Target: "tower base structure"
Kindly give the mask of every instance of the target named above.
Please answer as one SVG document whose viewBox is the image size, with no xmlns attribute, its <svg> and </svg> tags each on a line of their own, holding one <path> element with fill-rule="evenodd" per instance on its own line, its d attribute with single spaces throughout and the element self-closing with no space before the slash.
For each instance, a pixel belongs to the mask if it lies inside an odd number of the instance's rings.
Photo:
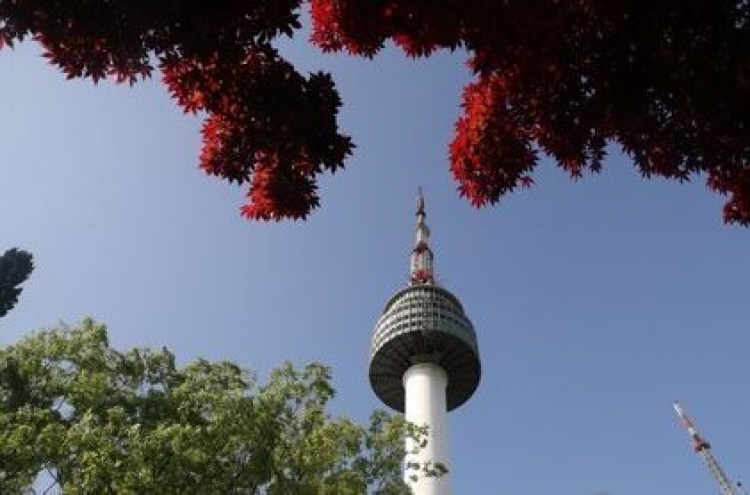
<svg viewBox="0 0 750 495">
<path fill-rule="evenodd" d="M 421 448 L 411 439 L 407 439 L 404 475 L 405 482 L 410 486 L 415 495 L 450 495 L 451 491 L 447 473 L 440 477 L 428 477 L 423 473 L 408 468 L 411 462 L 417 463 L 421 466 L 433 466 L 437 463 L 448 466 L 448 429 L 446 395 L 448 380 L 447 374 L 439 365 L 431 363 L 419 363 L 410 367 L 403 376 L 403 383 L 405 395 L 405 419 L 418 426 L 427 426 L 426 444 Z"/>
</svg>

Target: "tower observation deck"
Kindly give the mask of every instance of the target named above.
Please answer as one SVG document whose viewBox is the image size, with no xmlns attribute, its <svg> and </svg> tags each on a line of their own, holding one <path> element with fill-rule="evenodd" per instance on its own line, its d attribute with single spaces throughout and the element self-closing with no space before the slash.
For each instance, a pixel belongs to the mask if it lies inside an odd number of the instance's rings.
<svg viewBox="0 0 750 495">
<path fill-rule="evenodd" d="M 409 286 L 397 292 L 387 303 L 375 327 L 371 346 L 369 376 L 371 385 L 376 395 L 387 405 L 404 414 L 409 422 L 430 427 L 426 446 L 416 457 L 419 462 L 440 462 L 447 466 L 447 422 L 446 413 L 462 405 L 472 396 L 480 381 L 481 367 L 475 331 L 460 302 L 452 293 L 436 284 L 433 267 L 433 254 L 429 246 L 430 231 L 427 227 L 423 196 L 420 192 L 417 202 L 415 240 L 410 259 L 410 279 Z M 444 495 L 450 493 L 447 477 L 424 479 L 414 482 L 404 475 L 416 495 Z"/>
</svg>

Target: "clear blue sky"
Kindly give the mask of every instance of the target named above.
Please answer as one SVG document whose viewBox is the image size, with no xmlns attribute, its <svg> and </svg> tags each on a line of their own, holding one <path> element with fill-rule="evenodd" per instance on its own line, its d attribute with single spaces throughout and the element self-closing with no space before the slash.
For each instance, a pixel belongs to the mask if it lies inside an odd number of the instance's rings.
<svg viewBox="0 0 750 495">
<path fill-rule="evenodd" d="M 305 223 L 257 224 L 239 218 L 243 191 L 199 172 L 200 119 L 182 114 L 157 80 L 132 87 L 69 81 L 41 59 L 33 43 L 0 52 L 0 144 L 0 249 L 17 246 L 33 251 L 37 266 L 16 309 L 0 322 L 0 344 L 14 342 L 30 330 L 91 316 L 109 324 L 115 346 L 169 346 L 184 362 L 199 357 L 234 360 L 262 374 L 288 359 L 300 364 L 316 360 L 332 365 L 338 394 L 333 410 L 362 419 L 379 405 L 367 382 L 367 356 L 372 328 L 388 296 L 405 284 L 412 232 L 415 190 L 424 186 L 439 279 L 461 299 L 478 332 L 484 373 L 477 395 L 450 417 L 453 482 L 455 494 L 585 495 L 704 494 L 718 492 L 673 415 L 670 401 L 680 398 L 714 446 L 714 451 L 730 475 L 750 483 L 750 230 L 722 224 L 720 198 L 707 191 L 701 180 L 689 185 L 643 180 L 623 156 L 611 155 L 602 174 L 574 183 L 547 161 L 537 170 L 535 187 L 506 198 L 499 206 L 478 211 L 459 198 L 447 164 L 447 147 L 458 112 L 461 88 L 469 78 L 461 53 L 414 62 L 389 49 L 372 61 L 320 55 L 303 42 L 287 44 L 285 51 L 302 69 L 332 71 L 345 101 L 340 123 L 359 145 L 346 170 L 322 181 L 322 207 Z"/>
</svg>

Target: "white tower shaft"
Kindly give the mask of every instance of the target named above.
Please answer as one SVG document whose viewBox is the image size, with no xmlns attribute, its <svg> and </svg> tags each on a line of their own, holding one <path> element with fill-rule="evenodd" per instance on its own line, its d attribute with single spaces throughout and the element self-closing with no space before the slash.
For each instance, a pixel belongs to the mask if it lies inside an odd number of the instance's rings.
<svg viewBox="0 0 750 495">
<path fill-rule="evenodd" d="M 426 447 L 418 448 L 411 439 L 407 439 L 404 475 L 405 481 L 412 489 L 414 495 L 447 495 L 451 493 L 448 474 L 437 477 L 429 477 L 408 468 L 411 462 L 418 463 L 422 466 L 433 466 L 437 463 L 448 466 L 448 426 L 446 400 L 447 375 L 440 366 L 430 363 L 422 363 L 411 366 L 402 377 L 405 391 L 405 419 L 418 426 L 427 426 L 428 430 Z M 416 481 L 411 478 L 416 475 Z"/>
</svg>

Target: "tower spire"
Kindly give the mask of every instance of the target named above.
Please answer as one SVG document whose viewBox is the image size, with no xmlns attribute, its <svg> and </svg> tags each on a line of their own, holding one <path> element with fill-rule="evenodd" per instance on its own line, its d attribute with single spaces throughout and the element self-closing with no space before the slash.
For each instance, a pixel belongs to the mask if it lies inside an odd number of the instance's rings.
<svg viewBox="0 0 750 495">
<path fill-rule="evenodd" d="M 424 196 L 421 187 L 418 190 L 416 209 L 416 222 L 414 246 L 410 258 L 410 285 L 425 284 L 435 284 L 433 265 L 433 254 L 429 246 L 429 241 L 430 231 L 426 223 L 426 217 L 424 200 Z"/>
</svg>

